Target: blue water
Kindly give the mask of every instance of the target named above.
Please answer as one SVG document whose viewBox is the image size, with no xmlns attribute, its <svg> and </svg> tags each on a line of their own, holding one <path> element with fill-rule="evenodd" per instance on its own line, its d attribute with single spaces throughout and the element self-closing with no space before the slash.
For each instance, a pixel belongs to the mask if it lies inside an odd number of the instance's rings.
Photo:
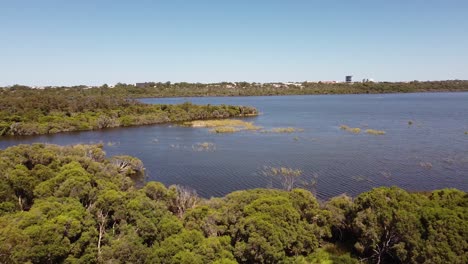
<svg viewBox="0 0 468 264">
<path fill-rule="evenodd" d="M 287 167 L 302 170 L 301 181 L 309 182 L 314 178 L 318 179 L 315 187 L 308 187 L 323 199 L 343 193 L 355 195 L 376 186 L 398 186 L 413 191 L 419 191 L 450 187 L 468 191 L 468 136 L 463 133 L 468 130 L 468 93 L 424 93 L 420 94 L 354 95 L 296 96 L 175 98 L 143 99 L 145 103 L 180 103 L 188 101 L 198 104 L 227 104 L 256 106 L 262 115 L 246 119 L 265 129 L 280 127 L 297 127 L 305 131 L 290 134 L 264 133 L 248 131 L 231 134 L 213 134 L 203 128 L 191 128 L 172 125 L 157 125 L 28 137 L 10 137 L 0 139 L 0 148 L 23 143 L 44 142 L 63 145 L 79 143 L 92 143 L 103 142 L 108 155 L 130 155 L 138 157 L 144 162 L 150 180 L 160 181 L 168 185 L 179 184 L 191 187 L 204 197 L 221 196 L 235 190 L 269 186 L 280 187 L 279 182 L 264 175 L 265 167 Z M 196 143 L 209 142 L 214 144 L 215 149 L 210 151 L 197 151 Z M 340 129 L 342 124 L 363 129 L 360 134 L 353 134 Z M 385 135 L 369 135 L 363 131 L 368 128 L 387 131 Z"/>
</svg>

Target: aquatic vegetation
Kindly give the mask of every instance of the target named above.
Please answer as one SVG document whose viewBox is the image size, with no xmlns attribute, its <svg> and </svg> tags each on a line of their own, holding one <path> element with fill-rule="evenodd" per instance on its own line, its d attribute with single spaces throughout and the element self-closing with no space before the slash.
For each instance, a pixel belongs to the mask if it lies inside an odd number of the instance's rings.
<svg viewBox="0 0 468 264">
<path fill-rule="evenodd" d="M 413 123 L 412 119 L 411 121 L 410 119 L 408 122 L 408 126 L 409 124 L 411 126 Z"/>
<path fill-rule="evenodd" d="M 263 170 L 263 175 L 273 177 L 279 177 L 280 180 L 283 187 L 285 191 L 291 191 L 294 187 L 299 178 L 302 174 L 302 170 L 298 169 L 294 169 L 286 167 L 265 167 L 264 172 Z"/>
<path fill-rule="evenodd" d="M 367 129 L 365 132 L 369 134 L 376 135 L 384 135 L 386 132 L 382 130 Z"/>
<path fill-rule="evenodd" d="M 432 163 L 428 162 L 420 162 L 419 164 L 422 168 L 427 169 L 432 169 L 433 166 Z"/>
<path fill-rule="evenodd" d="M 448 158 L 442 158 L 442 161 L 447 164 L 451 164 L 450 165 L 455 163 L 455 160 L 451 158 L 447 157 Z"/>
<path fill-rule="evenodd" d="M 254 125 L 253 122 L 248 122 L 240 120 L 234 119 L 225 119 L 221 120 L 199 120 L 187 122 L 184 122 L 183 125 L 187 126 L 205 128 L 213 128 L 208 130 L 213 133 L 233 133 L 245 130 L 253 131 L 260 130 L 261 127 Z"/>
<path fill-rule="evenodd" d="M 297 136 L 293 138 L 295 142 L 296 141 L 299 141 L 299 136 L 298 138 Z"/>
<path fill-rule="evenodd" d="M 240 131 L 240 129 L 233 127 L 228 126 L 224 126 L 222 127 L 216 127 L 209 130 L 212 133 L 234 133 Z"/>
<path fill-rule="evenodd" d="M 361 130 L 360 128 L 352 128 L 346 125 L 341 125 L 340 128 L 340 129 L 353 133 L 358 134 L 362 131 Z"/>
<path fill-rule="evenodd" d="M 269 130 L 264 130 L 261 132 L 266 133 L 286 133 L 303 132 L 304 130 L 305 129 L 290 127 L 279 127 L 277 128 L 273 128 Z"/>
<path fill-rule="evenodd" d="M 108 141 L 106 145 L 110 147 L 111 146 L 115 146 L 117 143 L 118 145 L 118 143 L 110 141 L 109 142 Z"/>
<path fill-rule="evenodd" d="M 356 175 L 358 176 L 353 176 L 350 178 L 358 182 L 367 182 L 371 183 L 374 181 L 372 180 L 368 177 L 360 175 Z"/>
<path fill-rule="evenodd" d="M 379 173 L 383 176 L 383 177 L 387 179 L 391 179 L 392 177 L 392 173 L 387 171 L 383 171 Z"/>
<path fill-rule="evenodd" d="M 216 145 L 214 143 L 208 142 L 201 142 L 203 143 L 198 143 L 193 145 L 192 148 L 195 151 L 215 151 L 216 149 Z"/>
<path fill-rule="evenodd" d="M 464 134 L 467 135 L 468 135 L 468 131 L 465 131 Z"/>
</svg>

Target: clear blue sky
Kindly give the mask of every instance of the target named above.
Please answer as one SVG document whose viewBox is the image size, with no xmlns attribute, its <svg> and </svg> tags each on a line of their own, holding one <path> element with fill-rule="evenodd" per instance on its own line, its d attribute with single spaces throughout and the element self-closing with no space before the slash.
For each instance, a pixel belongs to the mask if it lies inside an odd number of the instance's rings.
<svg viewBox="0 0 468 264">
<path fill-rule="evenodd" d="M 50 0 L 0 0 L 0 85 L 22 84 L 37 85 L 113 84 L 117 82 L 170 81 L 207 82 L 230 81 L 295 81 L 342 80 L 346 74 L 353 74 L 357 79 L 370 78 L 382 81 L 468 79 L 468 0 L 383 0 L 259 1 L 251 0 L 219 1 L 150 1 L 82 0 L 78 1 Z"/>
</svg>

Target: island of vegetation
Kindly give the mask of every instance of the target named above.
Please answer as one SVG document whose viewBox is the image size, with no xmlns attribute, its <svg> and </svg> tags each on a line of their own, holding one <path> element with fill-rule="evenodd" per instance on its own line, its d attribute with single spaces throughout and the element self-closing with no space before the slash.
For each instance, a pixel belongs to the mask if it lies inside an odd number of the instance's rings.
<svg viewBox="0 0 468 264">
<path fill-rule="evenodd" d="M 187 102 L 179 105 L 155 105 L 145 104 L 135 100 L 126 98 L 116 95 L 104 95 L 82 94 L 76 89 L 71 89 L 68 93 L 65 89 L 49 90 L 14 89 L 2 92 L 0 96 L 0 136 L 9 135 L 25 135 L 48 134 L 61 132 L 91 130 L 115 127 L 179 122 L 195 120 L 250 116 L 258 114 L 254 107 L 222 105 L 217 106 L 211 105 L 195 105 Z"/>
<path fill-rule="evenodd" d="M 396 187 L 377 188 L 353 198 L 343 195 L 319 202 L 310 191 L 290 187 L 284 190 L 274 189 L 257 189 L 233 192 L 221 198 L 202 199 L 190 188 L 177 185 L 167 187 L 157 182 L 148 182 L 139 188 L 136 183 L 145 176 L 144 166 L 140 160 L 127 156 L 106 157 L 101 145 L 87 145 L 61 146 L 41 144 L 15 146 L 0 151 L 0 263 L 185 263 L 189 264 L 208 263 L 452 263 L 468 263 L 468 193 L 454 189 L 445 189 L 419 193 L 411 193 Z M 290 176 L 289 170 L 285 169 L 278 172 Z"/>
</svg>

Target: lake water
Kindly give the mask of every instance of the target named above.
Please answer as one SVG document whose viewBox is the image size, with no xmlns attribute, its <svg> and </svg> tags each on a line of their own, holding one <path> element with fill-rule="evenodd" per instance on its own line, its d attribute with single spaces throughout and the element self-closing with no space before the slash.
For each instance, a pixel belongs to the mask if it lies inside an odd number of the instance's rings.
<svg viewBox="0 0 468 264">
<path fill-rule="evenodd" d="M 44 142 L 63 145 L 79 143 L 91 143 L 104 142 L 107 155 L 130 155 L 138 157 L 144 162 L 150 180 L 160 181 L 167 185 L 180 184 L 194 188 L 202 197 L 221 196 L 236 190 L 271 186 L 271 179 L 263 174 L 265 167 L 286 167 L 302 170 L 303 181 L 318 180 L 315 187 L 318 197 L 325 199 L 343 193 L 355 195 L 377 186 L 398 186 L 413 191 L 419 191 L 450 187 L 468 191 L 468 136 L 463 133 L 468 130 L 468 93 L 424 93 L 420 94 L 353 95 L 297 96 L 247 97 L 166 98 L 162 99 L 142 99 L 147 103 L 180 103 L 188 101 L 198 104 L 227 104 L 256 106 L 261 112 L 260 116 L 245 119 L 265 128 L 290 127 L 303 128 L 303 132 L 287 134 L 281 133 L 264 133 L 248 131 L 231 134 L 213 134 L 203 128 L 191 128 L 172 125 L 157 125 L 28 137 L 9 137 L 0 139 L 0 148 L 23 143 Z M 212 151 L 198 151 L 193 147 L 202 142 L 214 143 L 216 149 Z M 363 129 L 359 135 L 339 129 L 342 124 Z M 368 128 L 387 131 L 385 135 L 370 135 L 363 131 Z M 278 187 L 279 183 L 273 180 L 273 186 Z"/>
</svg>

